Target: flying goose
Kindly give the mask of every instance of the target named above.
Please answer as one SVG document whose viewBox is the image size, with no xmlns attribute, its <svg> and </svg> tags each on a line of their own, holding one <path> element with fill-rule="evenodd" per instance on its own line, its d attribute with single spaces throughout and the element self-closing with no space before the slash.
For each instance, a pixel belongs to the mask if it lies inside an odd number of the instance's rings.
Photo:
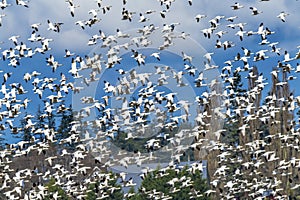
<svg viewBox="0 0 300 200">
<path fill-rule="evenodd" d="M 290 13 L 285 13 L 283 10 L 278 16 L 277 14 L 277 18 L 279 18 L 282 22 L 286 22 L 286 18 L 289 14 Z"/>
<path fill-rule="evenodd" d="M 229 7 L 233 8 L 231 9 L 233 10 L 237 10 L 243 8 L 244 6 L 237 2 L 235 2 L 235 4 Z"/>
<path fill-rule="evenodd" d="M 252 15 L 257 15 L 263 12 L 261 11 L 260 11 L 255 7 L 250 7 L 250 8 L 252 11 Z"/>
</svg>

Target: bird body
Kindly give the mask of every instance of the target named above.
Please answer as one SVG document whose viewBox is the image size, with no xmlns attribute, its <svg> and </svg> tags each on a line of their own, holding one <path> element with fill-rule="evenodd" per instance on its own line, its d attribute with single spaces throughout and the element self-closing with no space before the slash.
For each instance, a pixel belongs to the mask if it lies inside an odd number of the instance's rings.
<svg viewBox="0 0 300 200">
<path fill-rule="evenodd" d="M 278 16 L 277 14 L 277 18 L 279 18 L 282 22 L 286 22 L 286 18 L 289 14 L 284 12 L 283 10 Z"/>
<path fill-rule="evenodd" d="M 237 2 L 232 6 L 231 5 L 232 10 L 237 10 L 242 8 L 245 7 Z"/>
</svg>

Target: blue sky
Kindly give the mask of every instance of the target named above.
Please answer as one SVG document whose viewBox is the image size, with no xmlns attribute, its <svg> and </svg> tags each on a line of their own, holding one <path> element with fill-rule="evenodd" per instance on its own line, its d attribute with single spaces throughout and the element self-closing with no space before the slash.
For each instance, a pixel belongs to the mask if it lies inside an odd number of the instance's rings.
<svg viewBox="0 0 300 200">
<path fill-rule="evenodd" d="M 220 69 L 225 66 L 224 61 L 233 60 L 237 52 L 243 53 L 241 47 L 245 47 L 254 53 L 262 49 L 271 49 L 265 45 L 257 45 L 261 41 L 258 35 L 247 37 L 241 42 L 235 33 L 239 30 L 226 27 L 232 22 L 225 21 L 226 17 L 238 16 L 233 23 L 246 23 L 244 31 L 256 31 L 262 21 L 265 26 L 276 33 L 267 37 L 270 42 L 279 42 L 277 47 L 281 48 L 281 56 L 268 52 L 269 60 L 256 62 L 250 61 L 250 65 L 256 65 L 260 71 L 270 80 L 271 69 L 276 66 L 278 60 L 283 60 L 283 54 L 286 49 L 292 57 L 298 52 L 300 43 L 299 21 L 300 15 L 299 11 L 300 3 L 295 0 L 280 0 L 264 2 L 258 1 L 238 1 L 245 7 L 239 10 L 232 10 L 231 6 L 237 1 L 202 0 L 193 2 L 193 6 L 189 6 L 186 0 L 173 2 L 170 11 L 166 13 L 166 18 L 162 19 L 159 13 L 163 8 L 157 0 L 128 1 L 125 8 L 135 13 L 132 22 L 121 20 L 122 1 L 103 1 L 103 5 L 109 5 L 113 7 L 104 15 L 100 9 L 98 16 L 102 20 L 97 24 L 82 30 L 75 22 L 79 20 L 87 20 L 92 17 L 88 13 L 90 9 L 97 9 L 96 1 L 74 1 L 75 5 L 80 5 L 75 11 L 75 18 L 71 17 L 67 2 L 59 0 L 47 1 L 29 1 L 29 8 L 16 6 L 14 1 L 7 1 L 13 5 L 0 11 L 4 15 L 0 29 L 1 52 L 15 46 L 8 38 L 13 35 L 20 35 L 19 42 L 24 42 L 29 47 L 38 47 L 40 43 L 32 43 L 26 39 L 30 37 L 32 30 L 29 26 L 34 23 L 41 23 L 38 33 L 43 37 L 54 39 L 50 44 L 51 50 L 44 55 L 36 55 L 32 58 L 21 58 L 21 65 L 16 68 L 9 67 L 7 61 L 0 60 L 0 69 L 5 72 L 12 72 L 13 76 L 6 83 L 20 82 L 29 93 L 20 96 L 20 100 L 29 97 L 32 101 L 26 112 L 35 113 L 37 104 L 43 104 L 36 95 L 32 93 L 32 85 L 23 81 L 23 75 L 27 72 L 37 71 L 42 73 L 41 77 L 54 77 L 58 83 L 61 71 L 66 75 L 69 81 L 74 81 L 69 73 L 72 58 L 64 58 L 64 50 L 68 49 L 72 52 L 83 57 L 96 51 L 97 45 L 88 47 L 87 43 L 90 38 L 101 30 L 107 35 L 116 34 L 116 29 L 133 34 L 145 25 L 153 24 L 158 27 L 162 28 L 163 24 L 179 23 L 175 29 L 177 34 L 183 31 L 190 34 L 190 40 L 178 40 L 168 51 L 180 56 L 181 50 L 193 56 L 193 65 L 202 71 L 204 69 L 203 56 L 206 52 L 215 52 L 212 56 L 214 63 L 219 66 L 218 70 L 205 72 L 206 77 L 218 75 Z M 208 40 L 200 31 L 210 26 L 209 20 L 218 15 L 224 15 L 225 18 L 221 20 L 217 31 L 224 30 L 228 32 L 220 39 L 222 42 L 228 40 L 233 42 L 235 46 L 225 51 L 221 49 L 215 49 L 215 43 L 218 38 L 214 35 Z M 46 63 L 46 59 L 52 54 L 59 63 L 63 64 L 54 74 L 51 69 Z M 47 19 L 53 22 L 64 22 L 59 33 L 47 30 Z M 150 21 L 139 23 L 139 13 L 143 13 L 149 9 L 157 11 L 147 16 Z M 299 78 L 290 82 L 291 88 L 295 90 L 295 95 L 300 95 L 300 91 L 296 89 L 299 83 Z M 289 13 L 286 22 L 282 22 L 277 16 L 282 11 Z M 263 12 L 255 17 L 251 15 L 250 5 Z M 155 49 L 160 43 L 158 37 L 153 37 L 150 47 Z M 195 19 L 196 14 L 203 14 L 208 16 L 197 23 Z M 95 95 L 94 89 L 102 86 L 100 84 L 95 87 L 89 88 L 85 92 Z M 67 102 L 73 103 L 79 100 L 67 94 Z M 133 60 L 125 58 L 121 65 L 133 64 Z M 171 64 L 170 60 L 175 59 L 176 56 L 165 62 L 161 61 L 163 65 Z M 99 83 L 103 83 L 102 79 L 114 80 L 104 75 Z M 295 68 L 298 61 L 293 61 L 289 63 Z M 234 67 L 242 66 L 242 62 L 235 62 Z M 100 49 L 101 53 L 105 54 L 108 49 Z M 247 72 L 242 72 L 242 76 L 247 76 Z M 156 61 L 146 58 L 151 63 Z M 268 92 L 268 84 L 264 92 Z M 121 53 L 126 55 L 126 50 Z M 2 106 L 1 111 L 6 109 Z M 43 96 L 47 98 L 47 93 Z M 138 68 L 136 65 L 131 67 Z"/>
</svg>

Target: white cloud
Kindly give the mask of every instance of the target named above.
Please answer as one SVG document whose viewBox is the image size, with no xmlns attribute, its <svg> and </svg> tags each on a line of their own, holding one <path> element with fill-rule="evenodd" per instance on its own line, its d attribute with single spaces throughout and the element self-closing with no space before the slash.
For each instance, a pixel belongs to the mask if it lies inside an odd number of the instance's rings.
<svg viewBox="0 0 300 200">
<path fill-rule="evenodd" d="M 255 1 L 257 2 L 242 1 L 244 8 L 233 12 L 230 6 L 234 4 L 231 2 L 215 0 L 206 0 L 193 2 L 193 6 L 189 6 L 187 1 L 175 1 L 172 5 L 170 11 L 163 20 L 158 12 L 166 8 L 160 6 L 160 2 L 153 0 L 129 1 L 125 7 L 129 10 L 136 13 L 133 17 L 133 22 L 121 21 L 121 13 L 123 6 L 121 1 L 104 1 L 103 5 L 112 5 L 112 7 L 105 16 L 100 8 L 99 15 L 102 21 L 93 27 L 83 31 L 79 27 L 74 24 L 77 20 L 86 20 L 90 18 L 88 11 L 93 8 L 97 8 L 97 4 L 93 1 L 75 1 L 75 5 L 81 5 L 75 11 L 75 18 L 71 17 L 68 7 L 68 2 L 57 0 L 51 1 L 30 1 L 28 9 L 14 5 L 3 11 L 8 13 L 6 18 L 3 22 L 6 28 L 5 32 L 1 37 L 2 40 L 6 40 L 12 34 L 28 35 L 30 31 L 29 24 L 41 22 L 42 24 L 40 33 L 47 37 L 51 35 L 47 29 L 47 18 L 54 22 L 64 22 L 62 28 L 63 38 L 73 30 L 75 31 L 72 38 L 79 36 L 78 42 L 71 41 L 70 46 L 79 50 L 82 49 L 83 39 L 88 39 L 88 35 L 96 34 L 100 29 L 110 34 L 114 34 L 118 27 L 123 31 L 130 29 L 142 27 L 145 24 L 137 23 L 140 13 L 150 9 L 158 11 L 148 16 L 150 19 L 145 25 L 152 23 L 160 27 L 165 23 L 181 22 L 176 31 L 185 31 L 191 33 L 193 38 L 207 46 L 212 48 L 213 44 L 211 40 L 204 40 L 200 30 L 209 26 L 208 21 L 218 15 L 224 15 L 228 17 L 235 15 L 238 16 L 237 22 L 248 22 L 247 29 L 255 31 L 260 22 L 264 22 L 269 27 L 275 27 L 283 25 L 281 21 L 276 17 L 281 11 L 285 11 L 291 15 L 287 17 L 288 23 L 284 24 L 285 27 L 283 35 L 290 30 L 297 28 L 300 15 L 296 8 L 298 2 L 279 0 L 275 1 L 263 2 Z M 251 16 L 250 5 L 255 7 L 264 12 L 256 16 Z M 201 23 L 196 23 L 194 17 L 198 14 L 204 14 L 208 16 L 205 20 L 204 18 Z M 62 39 L 58 39 L 61 44 L 65 44 L 69 41 L 66 40 L 62 43 Z M 223 24 L 228 23 L 223 20 Z"/>
</svg>

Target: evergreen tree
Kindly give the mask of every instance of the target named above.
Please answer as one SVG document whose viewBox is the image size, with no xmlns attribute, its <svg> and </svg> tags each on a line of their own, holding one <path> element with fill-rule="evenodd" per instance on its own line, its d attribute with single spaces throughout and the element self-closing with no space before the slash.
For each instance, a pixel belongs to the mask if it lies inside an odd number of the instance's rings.
<svg viewBox="0 0 300 200">
<path fill-rule="evenodd" d="M 4 143 L 5 139 L 3 138 L 4 132 L 2 131 L 0 131 L 0 151 L 4 149 L 5 148 L 5 144 Z"/>
<path fill-rule="evenodd" d="M 156 190 L 157 193 L 161 192 L 166 197 L 170 197 L 175 200 L 189 199 L 193 198 L 194 199 L 209 199 L 204 195 L 205 191 L 207 191 L 209 187 L 205 179 L 202 178 L 202 173 L 197 169 L 192 173 L 187 166 L 181 169 L 166 169 L 164 172 L 159 169 L 157 169 L 151 172 L 145 177 L 139 190 L 139 194 L 142 199 L 149 199 L 148 192 Z M 182 187 L 182 182 L 178 180 L 184 180 L 190 179 L 191 186 Z M 174 185 L 171 184 L 172 180 L 176 180 L 175 179 L 179 181 L 174 181 Z M 139 199 L 139 195 L 135 198 Z M 160 176 L 161 173 L 164 176 Z"/>
<path fill-rule="evenodd" d="M 101 197 L 105 196 L 107 197 L 103 199 L 110 200 L 123 200 L 124 198 L 124 194 L 122 190 L 120 185 L 117 182 L 117 177 L 115 174 L 111 173 L 108 173 L 106 179 L 107 177 L 108 182 L 106 186 L 103 186 L 99 187 L 100 184 L 104 184 L 102 182 L 98 181 L 95 183 L 90 184 L 88 187 L 89 188 L 87 193 L 86 194 L 86 200 L 95 200 L 99 198 L 97 197 Z"/>
<path fill-rule="evenodd" d="M 21 135 L 22 133 L 21 137 L 23 141 L 31 141 L 32 134 L 30 128 L 26 127 L 27 122 L 26 121 L 24 118 L 23 119 L 22 118 L 20 122 L 21 124 Z"/>
<path fill-rule="evenodd" d="M 48 115 L 46 118 L 47 122 L 45 123 L 47 124 L 49 129 L 51 129 L 55 130 L 56 129 L 55 124 L 55 119 L 54 115 Z"/>
<path fill-rule="evenodd" d="M 35 132 L 34 132 L 37 137 L 37 139 L 43 140 L 44 138 L 44 131 L 42 130 L 49 129 L 55 131 L 56 129 L 55 122 L 55 118 L 54 114 L 48 114 L 50 115 L 45 114 L 43 110 L 41 109 L 40 105 L 38 105 L 38 109 L 35 116 Z"/>
<path fill-rule="evenodd" d="M 134 187 L 131 187 L 128 192 L 128 193 L 124 195 L 125 199 L 128 200 L 143 200 L 143 199 L 140 193 L 136 193 Z"/>
<path fill-rule="evenodd" d="M 67 195 L 65 191 L 58 185 L 56 183 L 54 178 L 51 178 L 49 182 L 46 185 L 46 186 L 48 190 L 48 195 L 43 199 L 48 200 L 54 199 L 54 197 L 56 194 L 59 198 L 57 199 L 64 200 L 68 200 L 70 199 Z"/>
<path fill-rule="evenodd" d="M 44 136 L 43 135 L 43 131 L 41 130 L 44 130 L 46 122 L 45 119 L 45 115 L 44 115 L 42 110 L 41 109 L 40 105 L 38 105 L 38 109 L 36 113 L 35 124 L 35 131 L 36 129 L 35 134 L 37 135 L 37 139 L 43 140 Z"/>
<path fill-rule="evenodd" d="M 115 174 L 111 173 L 108 175 L 110 176 L 109 185 L 112 189 L 112 187 L 117 189 L 114 190 L 111 190 L 111 191 L 108 198 L 106 199 L 111 200 L 123 200 L 124 196 L 124 194 L 122 190 L 120 185 L 117 182 L 117 176 Z"/>
<path fill-rule="evenodd" d="M 87 195 L 86 198 L 86 200 L 93 200 L 97 199 L 97 197 L 96 193 L 97 193 L 96 189 L 96 185 L 94 182 L 92 185 L 91 183 L 88 187 L 88 191 L 86 195 Z"/>
<path fill-rule="evenodd" d="M 71 105 L 70 104 L 69 108 L 66 108 L 62 110 L 59 114 L 61 115 L 60 122 L 60 123 L 57 129 L 57 139 L 59 140 L 67 138 L 70 134 L 71 129 L 73 120 L 74 120 L 73 113 Z"/>
<path fill-rule="evenodd" d="M 44 111 L 44 115 L 43 115 L 45 118 L 45 124 L 47 124 L 48 128 L 51 129 L 55 130 L 56 129 L 55 122 L 55 117 L 54 113 L 48 113 Z"/>
<path fill-rule="evenodd" d="M 237 160 L 243 157 L 243 152 L 237 149 L 238 145 L 241 145 L 241 136 L 239 128 L 243 122 L 243 118 L 244 114 L 243 111 L 238 111 L 240 104 L 241 99 L 245 98 L 246 89 L 243 88 L 243 84 L 241 76 L 238 71 L 234 71 L 232 78 L 233 82 L 231 82 L 229 86 L 226 87 L 229 89 L 229 99 L 226 99 L 228 102 L 226 106 L 226 113 L 227 117 L 225 120 L 224 126 L 225 132 L 222 133 L 220 138 L 221 142 L 226 144 L 230 148 L 218 151 L 220 155 L 223 152 L 229 152 L 232 159 L 236 159 Z M 215 158 L 218 162 L 228 167 L 227 171 L 228 175 L 225 180 L 230 181 L 237 171 L 239 171 L 242 167 L 240 162 L 231 163 L 229 159 L 225 158 Z M 215 198 L 220 198 L 219 194 L 222 193 L 222 189 L 217 189 L 217 193 Z M 212 180 L 216 179 L 214 177 Z"/>
<path fill-rule="evenodd" d="M 240 73 L 238 71 L 234 71 L 233 76 L 233 84 L 231 84 L 229 88 L 233 91 L 230 96 L 230 105 L 226 108 L 230 110 L 231 117 L 230 115 L 225 121 L 224 129 L 226 130 L 225 135 L 224 133 L 222 138 L 221 136 L 221 141 L 225 143 L 230 145 L 235 146 L 239 144 L 239 131 L 238 129 L 240 124 L 239 120 L 241 117 L 234 112 L 238 105 L 236 101 L 236 98 L 243 96 L 246 91 L 243 87 L 243 85 Z"/>
</svg>

